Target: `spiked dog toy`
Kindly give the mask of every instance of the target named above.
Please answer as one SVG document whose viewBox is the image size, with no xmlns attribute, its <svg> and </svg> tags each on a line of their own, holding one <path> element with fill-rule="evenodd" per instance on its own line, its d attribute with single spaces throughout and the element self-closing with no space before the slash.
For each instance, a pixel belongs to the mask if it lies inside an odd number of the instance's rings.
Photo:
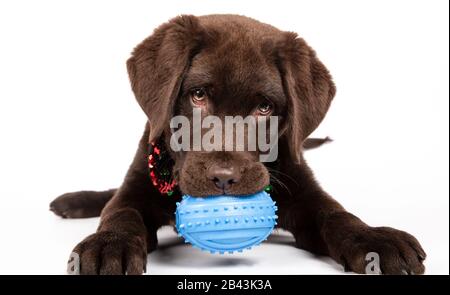
<svg viewBox="0 0 450 295">
<path fill-rule="evenodd" d="M 226 252 L 231 253 L 235 251 L 241 252 L 245 249 L 249 249 L 267 239 L 276 224 L 277 217 L 276 213 L 277 207 L 267 192 L 262 191 L 256 194 L 245 196 L 233 196 L 227 195 L 202 198 L 188 196 L 184 196 L 181 202 L 177 203 L 176 218 L 176 227 L 179 235 L 184 237 L 186 243 L 190 243 L 195 247 L 213 253 L 217 252 L 221 254 Z"/>
</svg>

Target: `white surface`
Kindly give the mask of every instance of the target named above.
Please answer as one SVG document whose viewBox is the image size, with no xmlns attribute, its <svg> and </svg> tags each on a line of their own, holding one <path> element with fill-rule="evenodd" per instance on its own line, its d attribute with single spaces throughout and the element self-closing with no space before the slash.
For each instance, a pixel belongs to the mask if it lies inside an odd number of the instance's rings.
<svg viewBox="0 0 450 295">
<path fill-rule="evenodd" d="M 286 30 L 297 31 L 316 50 L 335 78 L 338 92 L 328 116 L 315 135 L 330 135 L 336 142 L 306 155 L 322 185 L 350 211 L 372 225 L 387 225 L 408 231 L 419 239 L 428 254 L 426 265 L 428 274 L 449 274 L 448 106 L 448 1 L 159 1 L 154 6 L 148 1 L 43 1 L 12 1 L 0 3 L 0 198 L 0 274 L 19 273 L 61 274 L 65 272 L 65 263 L 73 246 L 96 228 L 98 220 L 62 220 L 48 212 L 48 203 L 59 194 L 80 189 L 104 189 L 118 186 L 133 156 L 145 119 L 130 90 L 125 63 L 131 49 L 151 32 L 155 26 L 180 13 L 202 14 L 231 12 L 251 16 Z M 191 274 L 196 273 L 266 273 L 281 274 L 310 273 L 319 274 L 342 273 L 342 269 L 328 259 L 318 259 L 308 253 L 289 246 L 289 237 L 281 237 L 282 243 L 267 243 L 256 249 L 239 255 L 217 257 L 180 245 L 161 249 L 149 256 L 149 273 Z M 175 235 L 169 229 L 160 233 L 161 243 L 172 244 Z"/>
</svg>

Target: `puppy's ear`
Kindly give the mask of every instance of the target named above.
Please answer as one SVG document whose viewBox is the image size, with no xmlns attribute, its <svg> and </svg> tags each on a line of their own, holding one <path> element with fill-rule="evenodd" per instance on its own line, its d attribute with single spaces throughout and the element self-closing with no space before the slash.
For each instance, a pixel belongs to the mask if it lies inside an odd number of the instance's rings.
<svg viewBox="0 0 450 295">
<path fill-rule="evenodd" d="M 127 67 L 132 89 L 139 104 L 147 116 L 150 124 L 150 132 L 149 141 L 152 141 L 159 137 L 166 126 L 171 116 L 174 102 L 179 93 L 183 77 L 188 68 L 191 59 L 201 47 L 205 33 L 195 16 L 184 15 L 175 18 L 157 28 L 151 36 L 146 39 L 134 49 L 132 55 L 127 62 Z"/>
<path fill-rule="evenodd" d="M 299 161 L 303 141 L 310 135 L 323 119 L 335 94 L 336 89 L 330 74 L 323 64 L 319 61 L 314 50 L 307 45 L 305 41 L 292 32 L 286 32 L 277 47 L 277 58 L 282 78 L 284 90 L 288 98 L 287 130 L 286 134 L 290 150 L 294 159 Z"/>
</svg>

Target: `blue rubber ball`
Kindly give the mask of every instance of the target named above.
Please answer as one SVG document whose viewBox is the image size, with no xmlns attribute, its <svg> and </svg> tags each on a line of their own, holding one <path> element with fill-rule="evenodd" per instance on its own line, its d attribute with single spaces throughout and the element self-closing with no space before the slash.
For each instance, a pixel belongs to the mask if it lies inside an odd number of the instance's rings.
<svg viewBox="0 0 450 295">
<path fill-rule="evenodd" d="M 180 236 L 184 237 L 186 243 L 190 243 L 195 247 L 213 253 L 217 252 L 221 254 L 226 252 L 231 253 L 235 251 L 241 252 L 245 249 L 249 249 L 267 239 L 276 224 L 277 215 L 276 214 L 277 207 L 268 193 L 262 191 L 252 195 L 242 196 L 233 196 L 227 195 L 206 197 L 206 198 L 193 197 L 185 195 L 181 202 L 177 203 L 176 218 L 176 228 Z"/>
</svg>

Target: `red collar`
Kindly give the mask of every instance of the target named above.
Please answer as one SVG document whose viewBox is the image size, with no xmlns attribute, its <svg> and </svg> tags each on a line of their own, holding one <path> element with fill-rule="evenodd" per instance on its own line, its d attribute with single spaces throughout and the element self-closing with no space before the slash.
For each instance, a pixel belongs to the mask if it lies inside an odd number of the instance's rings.
<svg viewBox="0 0 450 295">
<path fill-rule="evenodd" d="M 165 147 L 165 145 L 160 139 L 156 142 L 149 143 L 149 150 L 148 161 L 149 173 L 152 183 L 158 191 L 162 194 L 166 194 L 169 196 L 173 195 L 175 189 L 177 185 L 175 180 L 172 176 L 172 170 L 174 163 L 168 152 Z"/>
</svg>

